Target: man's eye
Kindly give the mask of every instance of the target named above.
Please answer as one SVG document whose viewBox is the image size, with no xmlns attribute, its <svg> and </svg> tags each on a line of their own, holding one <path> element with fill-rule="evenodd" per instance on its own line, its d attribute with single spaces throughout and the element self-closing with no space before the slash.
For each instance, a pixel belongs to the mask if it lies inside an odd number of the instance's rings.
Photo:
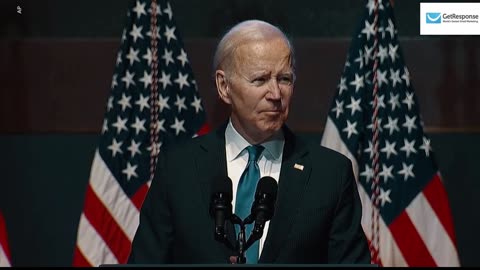
<svg viewBox="0 0 480 270">
<path fill-rule="evenodd" d="M 291 77 L 287 76 L 283 77 L 280 77 L 279 79 L 280 83 L 289 84 L 291 84 L 293 81 Z"/>
<path fill-rule="evenodd" d="M 253 83 L 258 84 L 262 84 L 266 82 L 266 79 L 262 77 L 258 77 L 260 78 L 255 78 L 253 81 Z"/>
</svg>

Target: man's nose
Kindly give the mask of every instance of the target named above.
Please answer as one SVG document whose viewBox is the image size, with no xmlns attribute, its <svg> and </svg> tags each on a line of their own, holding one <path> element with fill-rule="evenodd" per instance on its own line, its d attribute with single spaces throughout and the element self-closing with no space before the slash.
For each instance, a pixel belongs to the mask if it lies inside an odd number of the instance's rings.
<svg viewBox="0 0 480 270">
<path fill-rule="evenodd" d="M 272 79 L 269 86 L 269 91 L 267 94 L 267 99 L 274 100 L 281 100 L 281 90 L 278 82 L 276 79 Z"/>
</svg>

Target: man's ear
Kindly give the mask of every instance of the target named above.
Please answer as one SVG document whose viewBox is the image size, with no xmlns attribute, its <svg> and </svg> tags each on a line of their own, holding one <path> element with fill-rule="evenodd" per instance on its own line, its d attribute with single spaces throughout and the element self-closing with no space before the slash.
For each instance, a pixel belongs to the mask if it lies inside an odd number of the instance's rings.
<svg viewBox="0 0 480 270">
<path fill-rule="evenodd" d="M 227 104 L 231 104 L 230 95 L 230 88 L 224 71 L 222 70 L 216 70 L 215 73 L 215 81 L 219 97 Z"/>
</svg>

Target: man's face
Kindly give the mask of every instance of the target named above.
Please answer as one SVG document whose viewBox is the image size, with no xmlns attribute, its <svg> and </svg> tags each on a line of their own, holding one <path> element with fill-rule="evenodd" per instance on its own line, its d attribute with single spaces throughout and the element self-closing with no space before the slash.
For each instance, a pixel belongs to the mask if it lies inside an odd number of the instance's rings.
<svg viewBox="0 0 480 270">
<path fill-rule="evenodd" d="M 280 129 L 288 117 L 290 100 L 293 92 L 294 76 L 291 64 L 291 51 L 283 38 L 278 37 L 269 40 L 248 42 L 239 46 L 235 52 L 230 74 L 227 74 L 227 96 L 221 98 L 226 102 L 231 104 L 232 112 L 231 118 L 235 128 L 248 140 L 259 143 L 268 138 Z"/>
</svg>

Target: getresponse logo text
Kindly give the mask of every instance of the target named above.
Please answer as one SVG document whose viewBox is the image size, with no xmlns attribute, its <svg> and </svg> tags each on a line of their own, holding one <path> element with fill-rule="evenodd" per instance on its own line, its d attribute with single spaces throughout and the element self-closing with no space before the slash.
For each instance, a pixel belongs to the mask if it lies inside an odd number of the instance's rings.
<svg viewBox="0 0 480 270">
<path fill-rule="evenodd" d="M 477 20 L 479 19 L 479 15 L 475 14 L 476 15 L 470 14 L 466 15 L 454 14 L 456 13 L 449 14 L 443 13 L 442 16 L 443 19 L 446 20 Z"/>
<path fill-rule="evenodd" d="M 426 23 L 431 24 L 439 24 L 443 21 L 444 22 L 478 22 L 479 18 L 479 14 L 457 14 L 453 13 L 449 14 L 445 13 L 442 14 L 438 12 L 427 12 L 426 15 Z"/>
</svg>

